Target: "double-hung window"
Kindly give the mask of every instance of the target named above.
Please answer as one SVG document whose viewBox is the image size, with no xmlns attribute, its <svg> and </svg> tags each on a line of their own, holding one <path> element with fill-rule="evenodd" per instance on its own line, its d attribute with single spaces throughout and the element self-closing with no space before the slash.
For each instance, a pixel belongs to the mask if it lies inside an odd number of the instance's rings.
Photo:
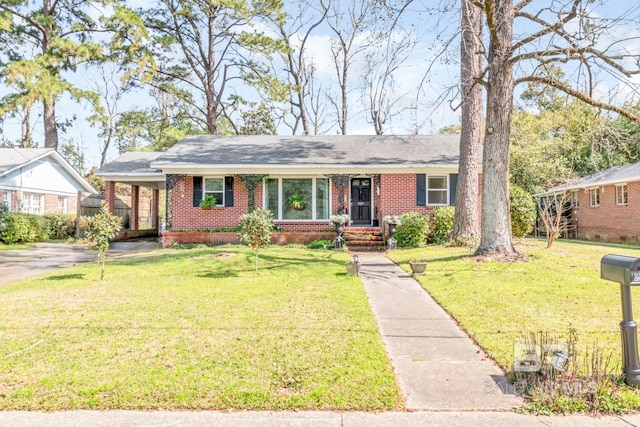
<svg viewBox="0 0 640 427">
<path fill-rule="evenodd" d="M 24 193 L 22 211 L 28 213 L 42 215 L 44 212 L 44 195 L 40 194 L 30 193 Z"/>
<path fill-rule="evenodd" d="M 628 193 L 627 184 L 619 184 L 621 185 L 616 185 L 616 204 L 619 205 L 627 205 L 628 203 Z"/>
<path fill-rule="evenodd" d="M 571 194 L 571 203 L 572 207 L 579 207 L 579 192 L 577 191 L 572 191 Z"/>
<path fill-rule="evenodd" d="M 220 205 L 224 206 L 224 178 L 204 178 L 204 185 L 203 198 L 209 195 L 215 197 L 216 201 L 216 205 L 220 206 Z"/>
<path fill-rule="evenodd" d="M 4 190 L 3 193 L 3 202 L 7 207 L 9 211 L 11 211 L 12 205 L 11 200 L 12 202 L 12 191 L 8 190 Z"/>
<path fill-rule="evenodd" d="M 448 176 L 444 175 L 441 176 L 437 175 L 427 175 L 427 205 L 448 205 Z"/>
<path fill-rule="evenodd" d="M 590 206 L 595 207 L 600 205 L 600 197 L 599 188 L 593 188 L 589 189 L 589 194 Z"/>
<path fill-rule="evenodd" d="M 330 204 L 329 178 L 270 178 L 265 180 L 265 205 L 273 214 L 275 219 L 280 220 L 329 220 Z"/>
<path fill-rule="evenodd" d="M 67 197 L 63 196 L 58 196 L 57 211 L 57 213 L 66 214 L 68 209 L 67 202 Z"/>
</svg>

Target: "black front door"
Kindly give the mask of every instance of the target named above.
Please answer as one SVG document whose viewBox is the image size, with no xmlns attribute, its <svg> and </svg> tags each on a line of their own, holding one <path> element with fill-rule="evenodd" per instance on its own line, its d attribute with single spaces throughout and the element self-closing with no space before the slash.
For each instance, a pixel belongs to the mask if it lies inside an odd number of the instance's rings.
<svg viewBox="0 0 640 427">
<path fill-rule="evenodd" d="M 351 180 L 351 216 L 352 224 L 357 225 L 371 225 L 371 178 L 355 178 Z"/>
</svg>

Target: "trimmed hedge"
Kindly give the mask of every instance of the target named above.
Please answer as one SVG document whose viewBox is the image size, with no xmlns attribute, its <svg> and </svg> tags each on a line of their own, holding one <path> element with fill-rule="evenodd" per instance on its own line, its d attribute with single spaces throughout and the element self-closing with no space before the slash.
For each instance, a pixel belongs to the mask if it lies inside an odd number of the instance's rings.
<svg viewBox="0 0 640 427">
<path fill-rule="evenodd" d="M 52 239 L 65 239 L 74 235 L 75 229 L 75 217 L 68 215 L 56 214 L 38 215 L 9 212 L 0 230 L 0 240 L 6 244 L 23 243 L 30 243 L 44 241 Z"/>
<path fill-rule="evenodd" d="M 427 243 L 427 239 L 429 234 L 429 223 L 430 219 L 428 215 L 424 215 L 417 212 L 407 212 L 402 215 L 401 223 L 397 228 L 395 235 L 398 247 L 416 247 L 423 246 Z"/>
<path fill-rule="evenodd" d="M 442 243 L 446 241 L 451 233 L 453 226 L 455 212 L 455 208 L 452 206 L 442 206 L 433 210 L 433 227 L 431 239 L 435 243 Z"/>
</svg>

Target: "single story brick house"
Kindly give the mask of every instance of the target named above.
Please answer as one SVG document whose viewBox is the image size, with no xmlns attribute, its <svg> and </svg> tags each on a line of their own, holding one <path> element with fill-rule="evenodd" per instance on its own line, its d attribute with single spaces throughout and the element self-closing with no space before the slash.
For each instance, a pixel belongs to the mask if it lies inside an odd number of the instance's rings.
<svg viewBox="0 0 640 427">
<path fill-rule="evenodd" d="M 413 211 L 429 214 L 435 207 L 454 205 L 458 177 L 459 135 L 397 136 L 223 136 L 200 135 L 187 137 L 163 153 L 127 153 L 100 168 L 95 174 L 105 177 L 107 201 L 113 200 L 115 182 L 166 190 L 166 224 L 162 242 L 204 241 L 196 234 L 204 231 L 237 226 L 239 217 L 248 211 L 250 203 L 270 209 L 274 213 L 276 227 L 283 233 L 306 233 L 306 238 L 289 236 L 282 241 L 305 241 L 327 236 L 330 215 L 348 213 L 352 227 L 381 228 L 383 217 Z M 204 210 L 199 207 L 200 201 L 207 195 L 214 196 L 218 204 L 214 209 Z M 223 243 L 210 236 L 203 240 L 209 243 Z M 175 240 L 177 231 L 183 233 L 183 239 Z M 300 204 L 290 203 L 294 198 L 301 200 Z"/>
<path fill-rule="evenodd" d="M 616 242 L 640 242 L 640 162 L 621 166 L 617 166 L 582 177 L 552 188 L 535 196 L 543 197 L 571 192 L 571 206 L 567 209 L 565 214 L 569 219 L 578 238 L 588 240 L 596 240 Z"/>
<path fill-rule="evenodd" d="M 50 213 L 76 214 L 78 209 L 79 195 L 84 192 L 97 193 L 91 185 L 55 150 L 42 148 L 0 148 L 0 203 L 4 203 L 11 212 L 31 213 L 40 215 Z"/>
</svg>

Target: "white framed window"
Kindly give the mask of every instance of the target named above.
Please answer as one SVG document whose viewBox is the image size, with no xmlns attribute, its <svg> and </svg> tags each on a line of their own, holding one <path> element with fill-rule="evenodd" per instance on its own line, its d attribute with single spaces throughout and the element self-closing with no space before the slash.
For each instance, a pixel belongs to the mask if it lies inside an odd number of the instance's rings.
<svg viewBox="0 0 640 427">
<path fill-rule="evenodd" d="M 595 207 L 600 205 L 600 195 L 599 188 L 593 188 L 589 189 L 589 194 L 590 206 Z"/>
<path fill-rule="evenodd" d="M 3 198 L 2 202 L 6 205 L 9 211 L 11 211 L 12 207 L 12 191 L 8 190 L 3 190 Z"/>
<path fill-rule="evenodd" d="M 572 191 L 571 194 L 571 206 L 574 207 L 579 207 L 579 191 Z"/>
<path fill-rule="evenodd" d="M 224 178 L 204 178 L 204 184 L 203 199 L 208 195 L 215 197 L 217 206 L 224 206 Z"/>
<path fill-rule="evenodd" d="M 619 205 L 627 205 L 628 203 L 628 193 L 627 184 L 622 184 L 620 185 L 616 185 L 616 204 Z"/>
<path fill-rule="evenodd" d="M 63 196 L 58 196 L 57 205 L 57 213 L 67 214 L 68 212 L 68 208 L 67 197 Z"/>
<path fill-rule="evenodd" d="M 438 176 L 440 175 L 427 175 L 427 205 L 448 205 L 448 176 L 446 175 Z"/>
<path fill-rule="evenodd" d="M 24 193 L 22 202 L 21 211 L 23 212 L 40 215 L 44 214 L 44 195 L 40 194 L 32 193 Z"/>
<path fill-rule="evenodd" d="M 265 180 L 264 187 L 264 206 L 272 212 L 276 220 L 328 220 L 330 212 L 330 183 L 328 178 L 270 178 Z"/>
</svg>

